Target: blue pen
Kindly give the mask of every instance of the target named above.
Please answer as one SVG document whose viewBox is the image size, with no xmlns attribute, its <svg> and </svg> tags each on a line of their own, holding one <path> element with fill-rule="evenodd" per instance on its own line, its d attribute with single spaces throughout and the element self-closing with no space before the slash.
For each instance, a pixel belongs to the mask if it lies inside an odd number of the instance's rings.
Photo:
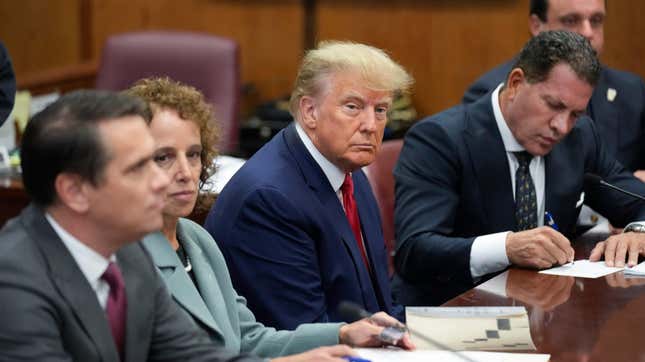
<svg viewBox="0 0 645 362">
<path fill-rule="evenodd" d="M 546 224 L 552 228 L 557 231 L 560 231 L 559 228 L 550 212 L 546 211 L 545 212 L 545 218 Z M 574 264 L 574 262 L 575 261 L 571 260 L 571 263 Z"/>
<path fill-rule="evenodd" d="M 545 218 L 546 224 L 552 228 L 557 231 L 560 231 L 558 226 L 555 222 L 555 221 L 550 212 L 546 211 L 545 214 Z"/>
<path fill-rule="evenodd" d="M 349 362 L 371 362 L 370 360 L 364 359 L 359 357 L 349 356 L 345 356 L 342 358 L 346 360 Z"/>
</svg>

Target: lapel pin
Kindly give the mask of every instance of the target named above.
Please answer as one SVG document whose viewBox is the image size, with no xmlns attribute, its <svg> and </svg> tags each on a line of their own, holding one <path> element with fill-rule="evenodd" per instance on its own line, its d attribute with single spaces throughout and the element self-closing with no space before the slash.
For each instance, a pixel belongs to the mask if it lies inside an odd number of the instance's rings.
<svg viewBox="0 0 645 362">
<path fill-rule="evenodd" d="M 616 97 L 617 93 L 616 89 L 612 88 L 608 88 L 607 91 L 607 99 L 609 102 L 613 102 Z"/>
</svg>

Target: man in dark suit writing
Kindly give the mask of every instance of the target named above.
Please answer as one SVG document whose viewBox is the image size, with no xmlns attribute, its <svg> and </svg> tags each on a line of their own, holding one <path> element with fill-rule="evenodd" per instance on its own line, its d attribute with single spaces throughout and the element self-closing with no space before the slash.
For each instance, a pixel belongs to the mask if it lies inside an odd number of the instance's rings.
<svg viewBox="0 0 645 362">
<path fill-rule="evenodd" d="M 587 107 L 587 113 L 596 123 L 600 135 L 603 139 L 609 153 L 640 179 L 645 181 L 645 143 L 643 139 L 645 135 L 645 84 L 639 76 L 602 65 L 599 79 Z M 534 36 L 543 31 L 560 29 L 576 32 L 587 38 L 596 52 L 600 55 L 604 45 L 604 26 L 606 13 L 606 0 L 530 0 L 529 31 Z M 464 103 L 471 103 L 483 96 L 503 82 L 510 71 L 515 58 L 489 71 L 472 84 L 466 92 L 463 99 Z"/>
<path fill-rule="evenodd" d="M 205 226 L 223 250 L 235 287 L 246 300 L 260 322 L 282 329 L 292 329 L 303 323 L 342 321 L 338 308 L 340 301 L 351 301 L 371 312 L 383 311 L 400 317 L 402 310 L 392 304 L 384 242 L 378 208 L 365 175 L 360 168 L 372 162 L 380 146 L 389 108 L 396 93 L 406 91 L 413 81 L 407 72 L 380 50 L 366 45 L 340 42 L 328 42 L 309 52 L 302 63 L 291 99 L 290 108 L 296 122 L 279 133 L 244 165 L 225 187 L 208 217 Z"/>
<path fill-rule="evenodd" d="M 161 210 L 168 179 L 152 161 L 154 142 L 143 119 L 150 115 L 144 103 L 128 96 L 102 92 L 81 92 L 64 96 L 35 117 L 28 125 L 22 142 L 23 182 L 34 202 L 0 231 L 0 360 L 67 361 L 165 361 L 196 360 L 200 361 L 255 360 L 249 357 L 237 357 L 216 348 L 171 299 L 148 256 L 136 240 L 162 226 Z"/>
<path fill-rule="evenodd" d="M 595 209 L 607 214 L 613 224 L 622 226 L 631 221 L 645 220 L 645 204 L 619 193 L 584 184 L 584 173 L 592 173 L 639 194 L 645 194 L 645 184 L 639 181 L 607 152 L 595 124 L 583 115 L 600 73 L 600 64 L 588 40 L 578 34 L 566 31 L 547 31 L 532 38 L 520 53 L 505 82 L 472 104 L 458 106 L 421 121 L 409 131 L 395 170 L 396 192 L 395 223 L 398 241 L 395 264 L 400 277 L 396 281 L 397 292 L 405 304 L 437 304 L 455 296 L 511 264 L 535 268 L 545 268 L 570 261 L 575 257 L 568 238 L 573 235 L 580 206 L 584 200 Z M 645 236 L 631 232 L 614 236 L 597 246 L 589 259 L 598 260 L 603 253 L 608 265 L 635 264 L 638 255 L 644 251 Z M 546 211 L 552 216 L 560 230 L 547 226 Z"/>
</svg>

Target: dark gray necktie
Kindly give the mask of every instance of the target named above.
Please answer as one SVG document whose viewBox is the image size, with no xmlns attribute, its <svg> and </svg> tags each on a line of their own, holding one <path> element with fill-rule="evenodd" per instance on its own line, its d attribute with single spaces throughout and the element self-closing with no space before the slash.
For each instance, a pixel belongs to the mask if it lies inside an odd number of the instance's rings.
<svg viewBox="0 0 645 362">
<path fill-rule="evenodd" d="M 537 227 L 537 199 L 534 184 L 529 171 L 529 166 L 530 162 L 533 157 L 530 153 L 523 151 L 514 153 L 519 163 L 515 176 L 515 203 L 516 209 L 515 211 L 518 231 L 532 229 Z"/>
</svg>

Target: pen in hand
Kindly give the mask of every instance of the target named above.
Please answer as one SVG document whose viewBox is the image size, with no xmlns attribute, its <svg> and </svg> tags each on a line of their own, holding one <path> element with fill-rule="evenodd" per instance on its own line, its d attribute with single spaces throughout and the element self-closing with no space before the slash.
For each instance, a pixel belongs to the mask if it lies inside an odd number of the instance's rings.
<svg viewBox="0 0 645 362">
<path fill-rule="evenodd" d="M 552 228 L 557 231 L 560 231 L 559 228 L 550 212 L 546 211 L 545 212 L 544 217 L 545 219 L 545 223 Z M 573 259 L 573 258 L 570 260 L 571 264 L 574 264 L 575 263 Z"/>
</svg>

